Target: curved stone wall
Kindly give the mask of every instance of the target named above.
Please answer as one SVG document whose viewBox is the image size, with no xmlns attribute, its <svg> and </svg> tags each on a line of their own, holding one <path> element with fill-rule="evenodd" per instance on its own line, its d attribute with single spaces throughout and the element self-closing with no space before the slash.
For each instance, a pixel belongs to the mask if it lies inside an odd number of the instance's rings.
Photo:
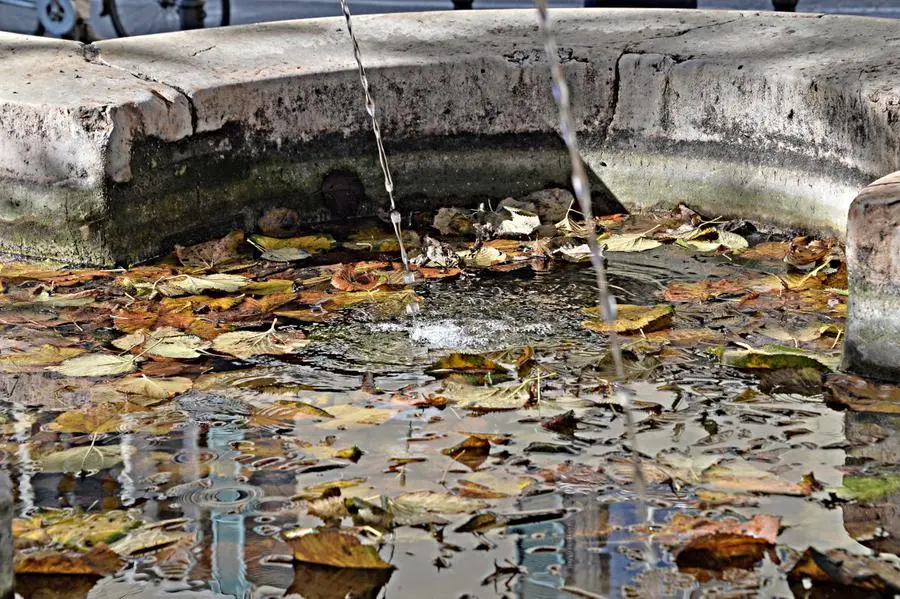
<svg viewBox="0 0 900 599">
<path fill-rule="evenodd" d="M 0 34 L 0 123 L 0 249 L 24 254 L 60 256 L 93 263 L 131 262 L 227 229 L 273 204 L 294 204 L 312 221 L 375 212 L 385 200 L 349 43 L 341 19 L 313 19 L 106 41 L 92 45 Z M 900 166 L 900 21 L 827 16 L 707 11 L 569 10 L 554 12 L 565 71 L 571 83 L 586 161 L 609 191 L 628 208 L 685 201 L 711 214 L 754 217 L 844 235 L 848 206 L 860 187 Z M 357 17 L 357 29 L 380 111 L 401 204 L 406 207 L 504 197 L 567 180 L 566 160 L 557 136 L 544 49 L 531 11 L 465 11 Z M 351 205 L 329 203 L 320 190 L 323 175 L 332 170 L 352 170 L 362 177 L 368 196 Z"/>
</svg>

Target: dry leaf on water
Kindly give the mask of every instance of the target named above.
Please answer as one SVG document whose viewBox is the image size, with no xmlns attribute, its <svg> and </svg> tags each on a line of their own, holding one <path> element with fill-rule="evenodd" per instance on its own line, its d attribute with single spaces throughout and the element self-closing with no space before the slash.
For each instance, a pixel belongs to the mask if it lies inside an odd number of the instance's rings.
<svg viewBox="0 0 900 599">
<path fill-rule="evenodd" d="M 362 544 L 357 537 L 351 534 L 331 529 L 324 529 L 299 536 L 287 535 L 286 541 L 292 548 L 295 561 L 337 568 L 360 569 L 393 569 L 392 565 L 382 559 L 375 547 Z"/>
<path fill-rule="evenodd" d="M 75 347 L 58 347 L 47 343 L 38 347 L 20 352 L 12 352 L 0 357 L 0 371 L 9 372 L 26 372 L 35 368 L 57 364 L 82 354 L 86 350 Z"/>
<path fill-rule="evenodd" d="M 47 473 L 68 473 L 77 474 L 83 472 L 94 472 L 115 466 L 122 461 L 122 451 L 119 445 L 98 446 L 92 445 L 91 446 L 71 448 L 44 456 L 40 461 L 41 465 L 41 471 Z"/>
<path fill-rule="evenodd" d="M 193 546 L 194 534 L 181 530 L 170 530 L 160 525 L 162 523 L 155 523 L 130 532 L 127 536 L 111 544 L 110 549 L 121 556 L 134 556 L 157 550 L 178 543 L 186 543 Z"/>
<path fill-rule="evenodd" d="M 843 549 L 833 549 L 825 553 L 809 547 L 788 574 L 789 581 L 804 584 L 804 589 L 810 580 L 815 588 L 816 583 L 826 583 L 825 590 L 834 590 L 826 596 L 849 596 L 871 597 L 875 593 L 880 597 L 894 597 L 900 594 L 900 570 L 895 563 L 875 556 L 855 555 Z"/>
<path fill-rule="evenodd" d="M 788 347 L 767 344 L 760 348 L 737 350 L 726 350 L 722 353 L 721 360 L 723 364 L 737 368 L 754 369 L 809 368 L 816 368 L 822 370 L 837 370 L 840 362 L 840 356 L 824 354 Z"/>
<path fill-rule="evenodd" d="M 78 575 L 86 575 L 100 577 L 109 576 L 116 573 L 124 563 L 117 554 L 104 544 L 100 544 L 84 553 L 69 551 L 42 550 L 34 552 L 16 552 L 14 569 L 17 575 L 29 574 Z"/>
<path fill-rule="evenodd" d="M 69 549 L 85 551 L 101 543 L 110 543 L 124 536 L 127 532 L 140 524 L 132 512 L 124 510 L 111 510 L 103 512 L 87 512 L 77 509 L 55 509 L 51 510 L 40 510 L 26 518 L 17 518 L 13 520 L 12 531 L 18 548 L 31 545 L 44 546 L 51 544 L 57 544 Z"/>
<path fill-rule="evenodd" d="M 240 230 L 234 230 L 223 238 L 205 242 L 187 247 L 175 245 L 175 254 L 183 266 L 211 271 L 218 271 L 239 265 L 239 251 L 244 242 L 244 232 Z"/>
<path fill-rule="evenodd" d="M 442 454 L 449 456 L 455 460 L 465 465 L 474 471 L 478 469 L 488 457 L 490 452 L 490 441 L 479 437 L 471 436 L 454 446 L 441 451 Z"/>
<path fill-rule="evenodd" d="M 284 239 L 280 238 L 269 237 L 262 235 L 254 235 L 249 238 L 251 242 L 265 251 L 270 251 L 288 248 L 295 248 L 311 253 L 316 253 L 332 249 L 336 244 L 335 239 L 330 235 L 312 235 L 289 238 Z"/>
<path fill-rule="evenodd" d="M 669 304 L 660 304 L 653 306 L 641 306 L 626 304 L 619 304 L 616 310 L 616 319 L 612 327 L 600 317 L 600 311 L 598 307 L 583 308 L 584 313 L 596 317 L 582 323 L 583 326 L 596 332 L 607 333 L 613 331 L 623 334 L 631 334 L 640 332 L 647 333 L 664 329 L 671 327 L 675 309 Z"/>
<path fill-rule="evenodd" d="M 133 371 L 136 365 L 137 356 L 126 355 L 122 356 L 111 354 L 92 353 L 81 355 L 67 360 L 50 369 L 69 377 L 88 377 L 113 376 Z"/>
<path fill-rule="evenodd" d="M 828 376 L 825 386 L 832 392 L 825 402 L 831 407 L 837 409 L 848 409 L 853 411 L 895 414 L 900 414 L 900 386 L 894 385 L 873 383 L 852 375 L 844 374 L 833 374 Z"/>
<path fill-rule="evenodd" d="M 172 297 L 184 295 L 197 295 L 209 291 L 217 291 L 227 293 L 235 293 L 250 282 L 247 278 L 239 275 L 225 274 L 212 274 L 201 277 L 182 275 L 166 278 L 153 286 L 158 292 L 168 297 Z"/>
<path fill-rule="evenodd" d="M 226 333 L 215 338 L 212 344 L 214 350 L 242 359 L 246 359 L 260 355 L 283 355 L 295 353 L 299 349 L 307 346 L 309 342 L 301 331 L 275 331 L 275 321 L 269 330 L 263 332 L 241 331 Z"/>
<path fill-rule="evenodd" d="M 105 433 L 118 432 L 121 424 L 121 406 L 107 403 L 96 406 L 92 406 L 63 412 L 47 425 L 48 430 L 61 433 L 101 434 Z"/>
<path fill-rule="evenodd" d="M 448 385 L 442 393 L 459 407 L 468 409 L 489 411 L 500 410 L 510 410 L 522 408 L 530 399 L 529 387 L 533 381 L 528 380 L 521 383 L 509 386 L 495 387 L 487 387 L 467 385 L 455 383 Z"/>
<path fill-rule="evenodd" d="M 285 263 L 303 260 L 309 258 L 312 254 L 300 248 L 285 247 L 282 248 L 264 251 L 261 255 L 261 259 L 272 262 Z"/>
<path fill-rule="evenodd" d="M 621 234 L 612 234 L 598 239 L 598 243 L 608 252 L 641 252 L 654 249 L 660 247 L 662 243 L 654 239 L 646 237 L 646 233 L 625 233 Z"/>
<path fill-rule="evenodd" d="M 469 373 L 485 373 L 508 374 L 508 370 L 496 362 L 484 356 L 478 354 L 458 353 L 454 353 L 440 359 L 429 367 L 426 371 L 426 373 L 437 376 L 446 376 L 454 372 Z"/>
<path fill-rule="evenodd" d="M 115 388 L 122 393 L 145 396 L 154 399 L 167 399 L 191 389 L 193 384 L 191 379 L 184 377 L 160 378 L 153 378 L 141 375 L 137 377 L 124 378 L 116 383 Z"/>
</svg>

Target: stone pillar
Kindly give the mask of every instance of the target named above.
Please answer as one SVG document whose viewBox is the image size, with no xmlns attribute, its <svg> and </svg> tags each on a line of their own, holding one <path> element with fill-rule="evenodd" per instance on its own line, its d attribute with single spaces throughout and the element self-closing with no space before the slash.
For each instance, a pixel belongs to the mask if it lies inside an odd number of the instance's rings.
<svg viewBox="0 0 900 599">
<path fill-rule="evenodd" d="M 13 540 L 11 526 L 14 513 L 14 507 L 11 482 L 6 472 L 0 472 L 0 599 L 12 599 L 14 595 L 14 583 Z"/>
<path fill-rule="evenodd" d="M 900 170 L 865 187 L 852 203 L 849 212 L 847 230 L 847 263 L 849 279 L 849 297 L 846 336 L 843 358 L 843 369 L 868 377 L 900 382 Z"/>
</svg>

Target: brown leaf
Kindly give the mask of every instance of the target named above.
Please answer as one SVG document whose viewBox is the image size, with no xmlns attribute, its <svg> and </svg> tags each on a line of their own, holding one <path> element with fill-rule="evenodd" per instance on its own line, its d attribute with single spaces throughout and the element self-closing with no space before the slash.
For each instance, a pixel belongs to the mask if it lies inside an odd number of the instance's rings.
<svg viewBox="0 0 900 599">
<path fill-rule="evenodd" d="M 332 529 L 323 529 L 298 536 L 289 536 L 286 540 L 292 549 L 295 561 L 310 564 L 314 564 L 336 568 L 385 570 L 394 569 L 392 565 L 381 559 L 376 548 L 362 544 L 357 537 L 351 534 Z"/>
<path fill-rule="evenodd" d="M 46 265 L 24 262 L 5 262 L 0 264 L 0 281 L 11 283 L 18 283 L 30 281 L 40 281 L 50 283 L 58 287 L 70 286 L 97 278 L 112 276 L 116 272 L 110 271 L 87 269 L 59 269 L 51 265 Z"/>
<path fill-rule="evenodd" d="M 106 403 L 98 406 L 82 408 L 62 413 L 46 427 L 51 431 L 65 433 L 100 434 L 105 433 L 118 432 L 121 421 L 121 406 Z"/>
<path fill-rule="evenodd" d="M 443 450 L 442 453 L 465 465 L 474 471 L 487 459 L 490 451 L 490 443 L 488 440 L 474 436 L 470 436 L 460 443 L 452 447 Z"/>
<path fill-rule="evenodd" d="M 332 567 L 298 563 L 294 565 L 294 578 L 285 596 L 297 597 L 301 596 L 305 599 L 343 599 L 347 597 L 364 598 L 380 596 L 379 589 L 387 583 L 393 572 L 389 569 L 368 570 L 358 569 L 351 570 L 345 569 L 337 569 Z"/>
<path fill-rule="evenodd" d="M 244 232 L 239 230 L 234 230 L 223 238 L 202 243 L 187 247 L 175 245 L 175 254 L 183 266 L 213 272 L 220 272 L 240 264 L 239 248 L 244 244 Z"/>
<path fill-rule="evenodd" d="M 793 582 L 801 582 L 805 579 L 820 583 L 826 583 L 844 588 L 844 594 L 832 596 L 852 596 L 860 591 L 875 591 L 884 596 L 896 596 L 900 591 L 900 570 L 893 564 L 874 556 L 866 556 L 854 555 L 842 549 L 834 549 L 825 553 L 809 547 L 788 574 L 788 579 Z"/>
<path fill-rule="evenodd" d="M 429 367 L 425 372 L 437 376 L 447 376 L 455 372 L 484 374 L 488 373 L 503 374 L 508 374 L 507 369 L 496 362 L 484 356 L 478 354 L 458 353 L 454 353 L 450 355 L 440 359 Z"/>
<path fill-rule="evenodd" d="M 837 409 L 848 409 L 853 411 L 895 414 L 900 412 L 900 386 L 885 384 L 872 383 L 854 375 L 844 374 L 832 374 L 827 377 L 826 386 L 830 392 L 830 396 L 826 398 L 826 403 L 831 407 Z"/>
<path fill-rule="evenodd" d="M 15 552 L 15 574 L 89 575 L 101 577 L 111 575 L 117 572 L 124 563 L 107 545 L 101 543 L 95 546 L 89 551 L 85 553 L 69 551 L 42 550 L 31 552 Z"/>
<path fill-rule="evenodd" d="M 783 260 L 787 253 L 789 244 L 788 242 L 764 242 L 741 251 L 738 255 L 742 258 L 752 260 Z"/>
</svg>

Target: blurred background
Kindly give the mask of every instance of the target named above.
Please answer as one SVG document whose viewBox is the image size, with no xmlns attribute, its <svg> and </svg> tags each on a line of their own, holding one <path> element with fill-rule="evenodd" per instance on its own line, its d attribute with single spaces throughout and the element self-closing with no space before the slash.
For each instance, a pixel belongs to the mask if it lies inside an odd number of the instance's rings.
<svg viewBox="0 0 900 599">
<path fill-rule="evenodd" d="M 234 24 L 340 15 L 338 0 L 231 0 L 230 23 Z M 900 0 L 798 0 L 796 11 L 800 12 L 837 13 L 881 17 L 900 17 Z M 442 10 L 453 9 L 453 0 L 350 0 L 351 10 L 356 14 Z M 0 0 L 0 30 L 30 33 L 34 31 L 34 19 L 23 13 L 23 9 L 7 6 Z M 697 0 L 698 7 L 708 9 L 739 9 L 768 11 L 773 10 L 772 0 Z M 117 36 L 109 18 L 100 17 L 102 0 L 89 0 L 91 4 L 91 24 L 97 35 L 104 38 Z M 528 0 L 474 0 L 474 9 L 530 8 L 534 5 Z M 585 0 L 550 0 L 554 7 L 584 7 Z M 173 0 L 123 0 L 123 4 L 137 5 L 142 2 L 148 5 Z M 615 0 L 587 0 L 590 5 L 616 4 Z M 656 2 L 677 4 L 685 0 L 647 0 L 647 5 Z M 471 0 L 455 0 L 459 2 L 467 2 Z"/>
</svg>

